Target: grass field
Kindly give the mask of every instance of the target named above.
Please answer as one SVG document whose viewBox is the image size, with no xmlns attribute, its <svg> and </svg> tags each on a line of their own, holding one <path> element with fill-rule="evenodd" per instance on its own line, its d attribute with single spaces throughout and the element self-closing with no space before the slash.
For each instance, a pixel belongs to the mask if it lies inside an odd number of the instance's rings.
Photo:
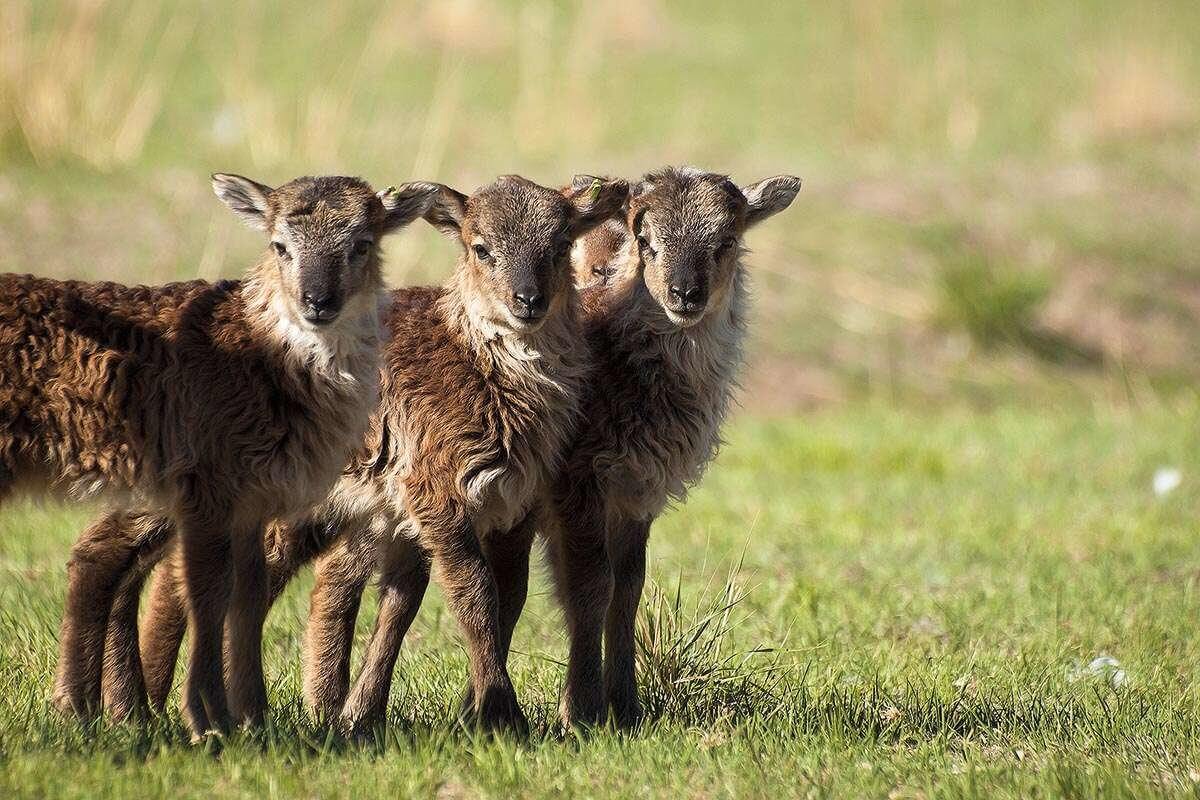
<svg viewBox="0 0 1200 800">
<path fill-rule="evenodd" d="M 466 663 L 437 593 L 432 591 L 403 656 L 389 729 L 374 743 L 352 747 L 311 724 L 299 706 L 298 641 L 306 609 L 307 575 L 272 614 L 266 647 L 275 716 L 270 732 L 232 739 L 219 754 L 189 747 L 177 717 L 146 727 L 80 727 L 53 717 L 47 702 L 70 543 L 92 510 L 18 505 L 0 512 L 0 797 L 522 796 L 1087 797 L 1200 793 L 1200 639 L 1196 636 L 1200 446 L 1200 5 L 1192 0 L 1037 2 L 1033 0 L 855 0 L 846 3 L 487 0 L 305 4 L 279 0 L 3 0 L 0 4 L 0 270 L 136 282 L 238 275 L 263 245 L 211 197 L 206 176 L 219 169 L 278 183 L 300 173 L 358 173 L 381 185 L 426 177 L 468 189 L 510 171 L 553 185 L 578 171 L 630 175 L 667 163 L 695 163 L 745 182 L 785 171 L 806 179 L 796 203 L 749 237 L 755 301 L 743 400 L 722 455 L 690 502 L 659 523 L 651 545 L 655 593 L 642 616 L 643 691 L 654 720 L 635 736 L 560 742 L 550 727 L 563 656 L 559 619 L 541 581 L 518 634 L 513 669 L 536 732 L 528 744 L 476 741 L 450 724 Z M 435 232 L 419 225 L 388 242 L 388 278 L 395 283 L 441 280 L 456 254 Z M 1153 479 L 1175 468 L 1182 478 L 1175 490 L 1156 495 Z"/>
<path fill-rule="evenodd" d="M 664 518 L 652 541 L 652 574 L 659 593 L 643 617 L 643 691 L 655 720 L 630 739 L 602 733 L 585 742 L 561 741 L 549 730 L 564 652 L 557 614 L 540 579 L 516 640 L 513 673 L 536 732 L 528 744 L 476 741 L 453 728 L 451 711 L 466 672 L 454 625 L 432 592 L 403 655 L 387 733 L 365 746 L 346 746 L 312 725 L 299 709 L 299 639 L 306 606 L 307 579 L 291 589 L 270 620 L 266 649 L 276 720 L 268 734 L 233 739 L 219 755 L 187 747 L 178 717 L 147 728 L 102 726 L 90 731 L 55 718 L 46 705 L 64 586 L 63 557 L 86 512 L 23 508 L 0 516 L 0 796 L 159 797 L 358 796 L 372 794 L 454 797 L 801 796 L 1064 796 L 1193 795 L 1200 784 L 1200 696 L 1197 691 L 1200 554 L 1195 545 L 1194 511 L 1200 498 L 1200 406 L 1150 411 L 1044 415 L 1018 411 L 931 416 L 873 409 L 819 413 L 802 422 L 743 419 L 733 427 L 725 454 L 687 507 Z M 1180 469 L 1180 486 L 1161 497 L 1151 489 L 1156 471 Z M 699 627 L 726 602 L 723 587 L 732 571 L 736 604 Z"/>
</svg>

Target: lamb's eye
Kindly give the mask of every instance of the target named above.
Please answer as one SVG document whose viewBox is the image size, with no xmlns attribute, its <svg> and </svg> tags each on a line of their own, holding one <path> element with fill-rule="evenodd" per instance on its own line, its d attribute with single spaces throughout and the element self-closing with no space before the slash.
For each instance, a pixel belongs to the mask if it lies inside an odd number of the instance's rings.
<svg viewBox="0 0 1200 800">
<path fill-rule="evenodd" d="M 477 258 L 481 260 L 486 260 L 490 259 L 491 255 L 487 248 L 481 244 L 474 244 L 472 248 Z"/>
<path fill-rule="evenodd" d="M 572 248 L 572 241 L 561 241 L 557 246 L 554 255 L 556 260 L 560 260 L 568 256 Z"/>
<path fill-rule="evenodd" d="M 655 256 L 656 252 L 646 237 L 642 235 L 638 235 L 637 240 L 639 247 L 644 253 L 648 253 L 651 257 Z"/>
<path fill-rule="evenodd" d="M 275 253 L 282 258 L 288 258 L 289 254 L 285 245 L 275 240 L 271 245 Z"/>
<path fill-rule="evenodd" d="M 722 255 L 730 251 L 737 243 L 737 238 L 732 236 L 724 239 L 718 246 L 716 250 L 717 253 Z"/>
<path fill-rule="evenodd" d="M 353 248 L 353 254 L 357 257 L 365 256 L 370 250 L 373 245 L 373 241 L 369 239 L 360 239 L 355 242 Z"/>
</svg>

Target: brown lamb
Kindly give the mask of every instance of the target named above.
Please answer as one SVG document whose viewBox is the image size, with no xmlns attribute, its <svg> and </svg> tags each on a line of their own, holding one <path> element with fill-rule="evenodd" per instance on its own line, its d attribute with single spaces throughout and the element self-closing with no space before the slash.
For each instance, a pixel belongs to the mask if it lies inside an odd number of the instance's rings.
<svg viewBox="0 0 1200 800">
<path fill-rule="evenodd" d="M 524 729 L 525 723 L 505 667 L 513 615 L 522 604 L 535 516 L 575 429 L 590 360 L 577 316 L 568 256 L 574 239 L 621 210 L 629 189 L 624 181 L 587 181 L 560 194 L 517 177 L 506 177 L 468 197 L 444 188 L 426 218 L 460 242 L 464 252 L 449 286 L 394 291 L 382 378 L 382 401 L 363 448 L 325 503 L 301 526 L 275 528 L 267 535 L 272 591 L 278 591 L 299 567 L 320 553 L 307 635 L 305 695 L 316 711 L 355 731 L 383 715 L 400 642 L 424 595 L 431 564 L 466 637 L 471 666 L 471 689 L 467 712 L 485 729 Z M 164 569 L 156 576 L 143 629 L 142 658 L 151 701 L 160 707 L 169 689 L 182 623 L 174 569 Z M 106 700 L 116 710 L 140 705 L 132 616 L 112 620 L 109 649 L 117 678 Z M 348 700 L 350 647 L 361 593 L 374 570 L 380 570 L 380 611 L 364 664 Z M 123 581 L 135 607 L 140 569 Z M 520 602 L 496 587 L 521 582 Z M 117 560 L 133 565 L 137 548 L 125 546 Z M 506 563 L 495 554 L 517 554 L 516 563 Z M 522 540 L 515 547 L 499 537 Z"/>
<path fill-rule="evenodd" d="M 631 191 L 626 220 L 629 237 L 609 239 L 619 248 L 608 273 L 618 279 L 583 293 L 586 324 L 596 365 L 580 432 L 556 484 L 548 524 L 567 545 L 550 553 L 566 559 L 553 569 L 559 596 L 571 598 L 565 607 L 570 643 L 562 712 L 566 726 L 588 726 L 602 721 L 610 711 L 617 726 L 632 727 L 640 717 L 634 658 L 634 622 L 644 582 L 646 550 L 651 523 L 672 502 L 681 502 L 719 449 L 721 426 L 728 410 L 742 356 L 748 300 L 741 242 L 746 230 L 790 205 L 801 185 L 791 176 L 775 176 L 741 189 L 724 176 L 689 168 L 667 168 L 646 175 Z M 602 586 L 611 569 L 611 594 L 575 588 Z"/>
<path fill-rule="evenodd" d="M 258 620 L 265 584 L 260 530 L 268 520 L 301 513 L 324 495 L 362 436 L 378 393 L 380 272 L 377 245 L 380 237 L 425 212 L 434 188 L 418 184 L 377 196 L 363 181 L 340 177 L 301 178 L 275 189 L 235 175 L 214 175 L 214 190 L 241 218 L 272 236 L 272 248 L 241 282 L 190 282 L 152 288 L 53 280 L 25 275 L 0 275 L 0 503 L 17 492 L 49 493 L 77 498 L 105 496 L 120 506 L 146 509 L 169 521 L 181 532 L 182 573 L 191 638 L 184 713 L 194 735 L 230 728 L 230 707 L 238 719 L 256 720 L 265 709 Z M 98 710 L 103 627 L 75 622 L 107 614 L 86 592 L 72 591 L 61 635 L 62 652 L 53 697 L 61 709 L 87 716 Z M 229 697 L 222 676 L 222 632 L 229 608 Z M 80 551 L 69 567 L 72 582 L 89 569 Z"/>
</svg>

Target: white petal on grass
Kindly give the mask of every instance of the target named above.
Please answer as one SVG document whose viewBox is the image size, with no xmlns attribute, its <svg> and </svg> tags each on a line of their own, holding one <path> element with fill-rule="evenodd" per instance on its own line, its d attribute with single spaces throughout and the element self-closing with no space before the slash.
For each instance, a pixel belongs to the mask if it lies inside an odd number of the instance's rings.
<svg viewBox="0 0 1200 800">
<path fill-rule="evenodd" d="M 1127 675 L 1116 659 L 1102 652 L 1086 665 L 1075 664 L 1068 674 L 1068 679 L 1073 682 L 1085 679 L 1101 679 L 1114 689 L 1122 687 L 1127 682 Z"/>
<path fill-rule="evenodd" d="M 1155 471 L 1153 478 L 1153 490 L 1156 496 L 1163 497 L 1178 488 L 1182 481 L 1182 472 L 1178 468 L 1170 467 L 1162 467 Z"/>
</svg>

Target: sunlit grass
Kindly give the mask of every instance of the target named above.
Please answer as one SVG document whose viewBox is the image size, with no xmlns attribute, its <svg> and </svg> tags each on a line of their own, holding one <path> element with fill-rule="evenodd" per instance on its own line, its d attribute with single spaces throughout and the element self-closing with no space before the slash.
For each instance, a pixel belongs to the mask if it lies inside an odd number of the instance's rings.
<svg viewBox="0 0 1200 800">
<path fill-rule="evenodd" d="M 512 670 L 535 734 L 528 744 L 480 741 L 453 726 L 454 710 L 467 670 L 455 626 L 433 590 L 405 646 L 386 728 L 359 745 L 342 742 L 308 718 L 301 707 L 298 659 L 309 577 L 290 589 L 267 625 L 266 653 L 274 714 L 270 730 L 230 740 L 218 757 L 189 746 L 177 716 L 151 725 L 83 728 L 54 716 L 47 703 L 68 545 L 87 513 L 17 507 L 0 515 L 0 792 L 12 795 L 115 796 L 203 796 L 215 786 L 231 798 L 269 792 L 348 796 L 384 785 L 402 793 L 457 792 L 465 796 L 620 796 L 702 792 L 721 797 L 776 791 L 836 796 L 918 794 L 1021 796 L 1079 791 L 1086 796 L 1191 792 L 1200 763 L 1197 619 L 1200 564 L 1193 529 L 1200 471 L 1200 414 L 1194 409 L 1136 413 L 953 413 L 942 416 L 862 409 L 818 414 L 803 420 L 742 420 L 702 489 L 658 525 L 651 542 L 652 582 L 640 623 L 642 690 L 650 718 L 629 740 L 601 732 L 582 742 L 559 739 L 554 723 L 563 654 L 561 622 L 540 574 L 514 644 Z M 1180 470 L 1181 483 L 1163 496 L 1152 490 L 1154 473 L 1164 466 Z M 1089 664 L 1101 657 L 1115 661 L 1124 679 Z M 368 607 L 359 634 L 370 629 Z"/>
</svg>

